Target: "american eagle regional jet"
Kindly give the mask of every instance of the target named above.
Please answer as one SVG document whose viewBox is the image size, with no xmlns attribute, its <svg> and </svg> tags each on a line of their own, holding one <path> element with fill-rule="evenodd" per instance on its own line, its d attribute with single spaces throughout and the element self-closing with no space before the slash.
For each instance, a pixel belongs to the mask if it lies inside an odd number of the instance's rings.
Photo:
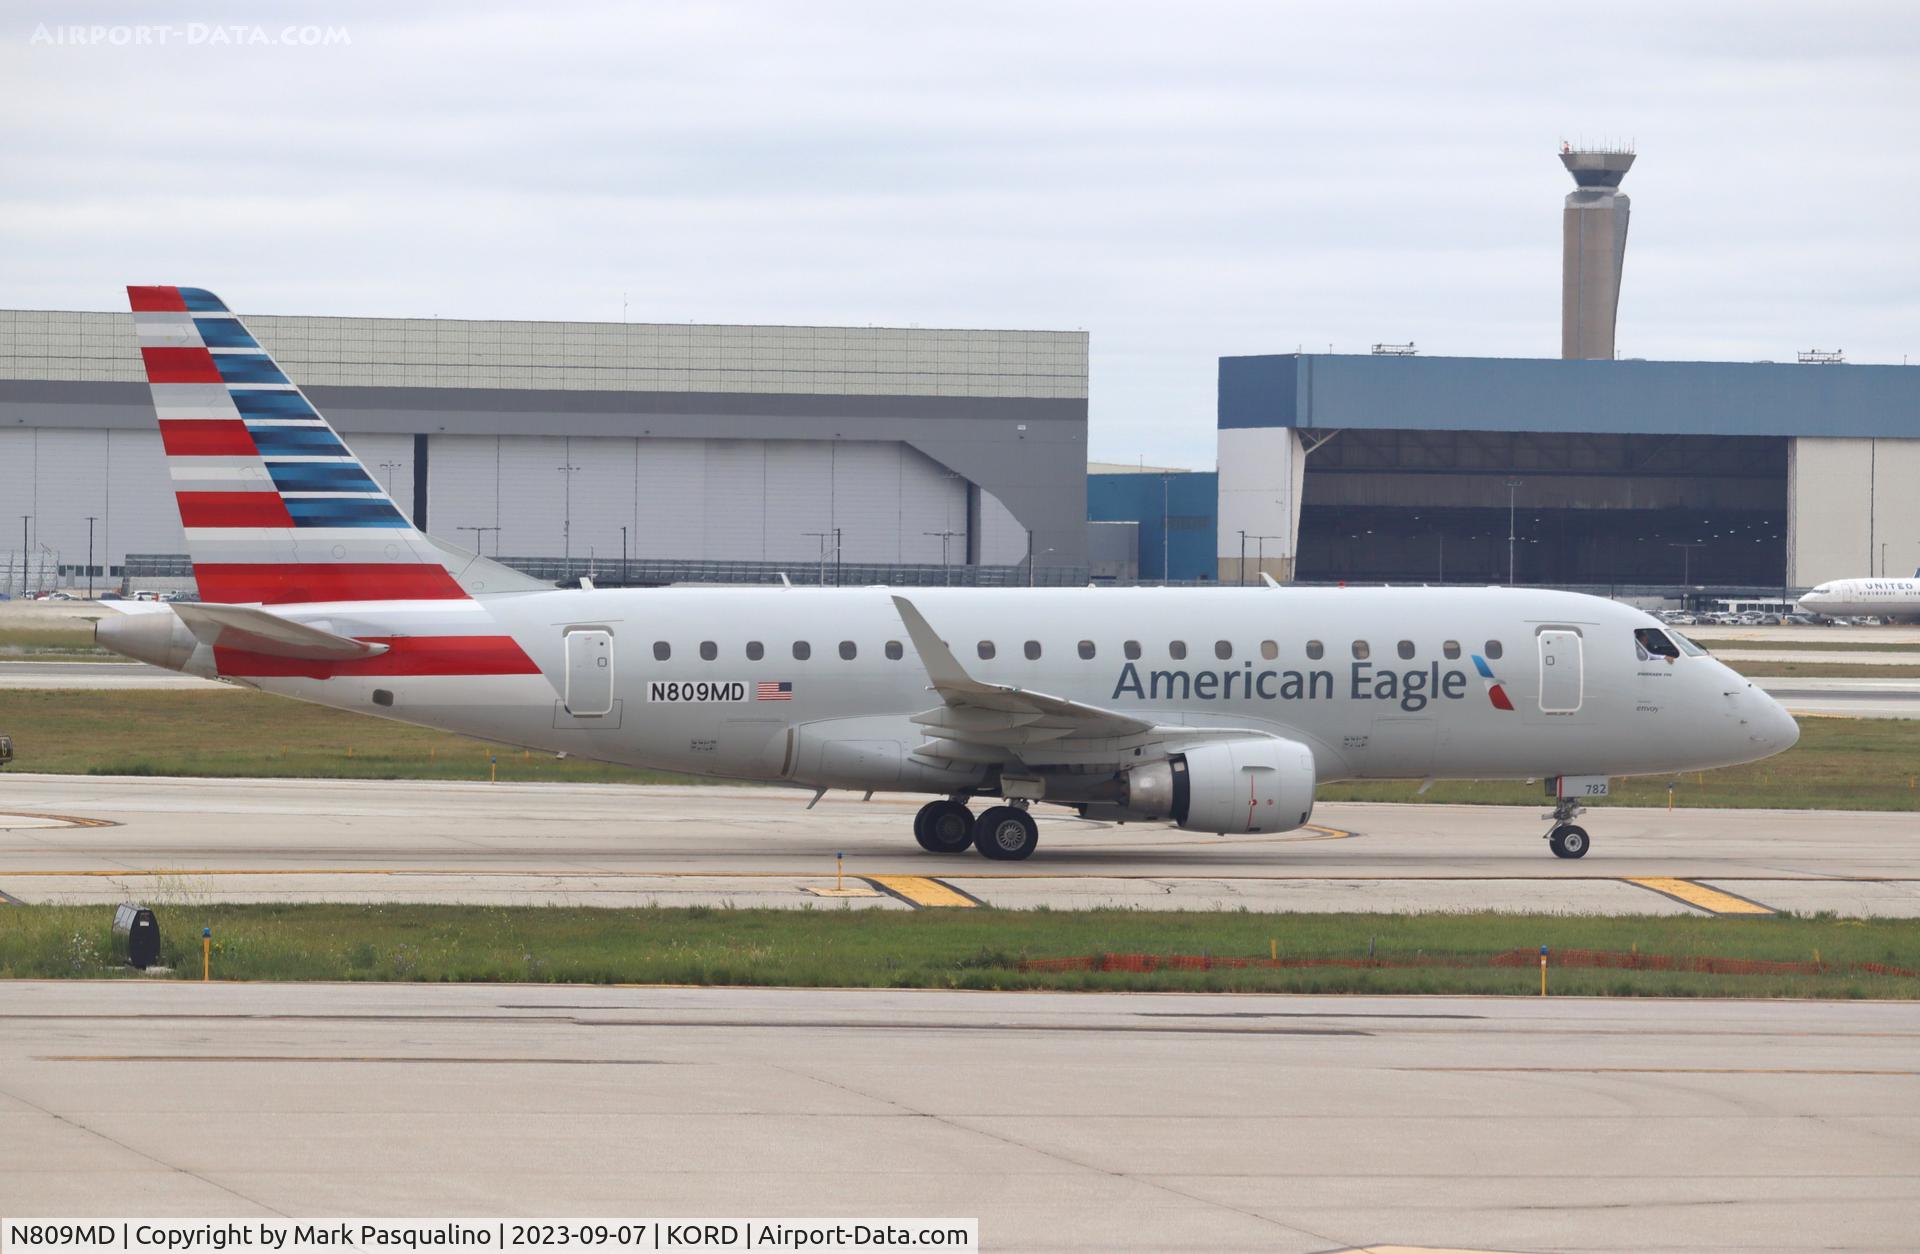
<svg viewBox="0 0 1920 1254">
<path fill-rule="evenodd" d="M 1646 614 L 1591 596 L 1517 588 L 893 589 L 708 588 L 557 589 L 417 531 L 301 392 L 220 300 L 201 288 L 129 287 L 133 316 L 202 603 L 122 604 L 96 627 L 102 645 L 142 661 L 325 705 L 603 762 L 810 787 L 930 793 L 912 828 L 926 851 L 1024 860 L 1037 846 L 1036 801 L 1115 821 L 1164 822 L 1206 833 L 1276 833 L 1308 822 L 1318 781 L 1365 778 L 1543 779 L 1553 804 L 1552 852 L 1577 859 L 1591 843 L 1574 818 L 1618 776 L 1714 768 L 1764 758 L 1796 742 L 1796 722 L 1761 690 Z"/>
</svg>

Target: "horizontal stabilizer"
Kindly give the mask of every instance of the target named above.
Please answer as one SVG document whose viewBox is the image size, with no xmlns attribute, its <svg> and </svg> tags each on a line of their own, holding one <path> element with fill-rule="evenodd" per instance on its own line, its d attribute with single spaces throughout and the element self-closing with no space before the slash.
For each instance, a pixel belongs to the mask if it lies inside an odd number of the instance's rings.
<svg viewBox="0 0 1920 1254">
<path fill-rule="evenodd" d="M 388 652 L 389 645 L 365 642 L 280 617 L 266 610 L 247 606 L 197 603 L 176 603 L 171 607 L 197 639 L 212 647 L 235 649 L 278 657 L 315 660 L 341 660 L 372 657 Z"/>
</svg>

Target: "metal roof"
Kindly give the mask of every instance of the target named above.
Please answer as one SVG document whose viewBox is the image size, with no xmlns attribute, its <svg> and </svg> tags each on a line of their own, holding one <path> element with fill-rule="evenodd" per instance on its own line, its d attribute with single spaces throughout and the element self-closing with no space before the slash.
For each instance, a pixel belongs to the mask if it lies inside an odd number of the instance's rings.
<svg viewBox="0 0 1920 1254">
<path fill-rule="evenodd" d="M 1920 368 L 1901 366 L 1280 354 L 1219 359 L 1218 426 L 1658 434 L 1920 438 Z"/>
</svg>

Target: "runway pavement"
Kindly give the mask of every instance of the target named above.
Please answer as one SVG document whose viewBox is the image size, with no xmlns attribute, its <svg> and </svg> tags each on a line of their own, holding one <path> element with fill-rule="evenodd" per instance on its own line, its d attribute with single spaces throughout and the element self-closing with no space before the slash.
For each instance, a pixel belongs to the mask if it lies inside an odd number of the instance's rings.
<svg viewBox="0 0 1920 1254">
<path fill-rule="evenodd" d="M 167 689 L 240 691 L 236 685 L 179 673 L 140 663 L 103 661 L 61 662 L 26 660 L 0 660 L 0 689 L 81 690 L 136 690 Z"/>
<path fill-rule="evenodd" d="M 1041 848 L 1027 863 L 991 863 L 974 854 L 930 856 L 913 844 L 909 823 L 920 798 L 833 794 L 809 811 L 806 793 L 786 789 L 389 781 L 209 780 L 6 774 L 0 790 L 0 897 L 26 902 L 423 901 L 487 904 L 720 904 L 805 908 L 1102 907 L 1392 912 L 1473 909 L 1618 914 L 1697 914 L 1828 911 L 1849 916 L 1920 916 L 1913 813 L 1596 809 L 1585 818 L 1595 849 L 1581 861 L 1553 859 L 1540 837 L 1547 825 L 1535 808 L 1336 804 L 1318 807 L 1312 828 L 1276 836 L 1215 837 L 1155 825 L 1090 823 L 1043 806 Z"/>
<path fill-rule="evenodd" d="M 0 1212 L 9 1215 L 800 1216 L 979 1216 L 985 1250 L 1326 1250 L 1382 1245 L 1488 1250 L 1908 1249 L 1920 1195 L 1920 1004 L 1124 995 L 509 986 L 217 985 L 99 982 L 0 984 Z"/>
</svg>

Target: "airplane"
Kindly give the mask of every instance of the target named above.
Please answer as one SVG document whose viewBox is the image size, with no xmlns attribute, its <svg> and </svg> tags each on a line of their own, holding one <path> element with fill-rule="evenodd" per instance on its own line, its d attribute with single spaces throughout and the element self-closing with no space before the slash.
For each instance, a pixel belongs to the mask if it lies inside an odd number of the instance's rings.
<svg viewBox="0 0 1920 1254">
<path fill-rule="evenodd" d="M 1836 580 L 1820 583 L 1796 602 L 1803 612 L 1822 617 L 1850 616 L 1877 616 L 1899 621 L 1920 621 L 1920 570 L 1916 570 L 1914 578 L 1857 578 Z"/>
<path fill-rule="evenodd" d="M 929 794 L 912 827 L 925 851 L 1019 861 L 1038 847 L 1034 803 L 1058 804 L 1095 820 L 1160 823 L 1205 833 L 1279 833 L 1307 824 L 1320 781 L 1376 778 L 1541 780 L 1553 802 L 1552 853 L 1578 859 L 1591 845 L 1575 818 L 1619 776 L 1701 770 L 1759 760 L 1796 743 L 1797 723 L 1764 692 L 1646 613 L 1597 597 L 1525 588 L 1040 588 L 553 587 L 418 531 L 300 390 L 217 296 L 196 287 L 135 286 L 128 293 L 201 602 L 119 602 L 95 627 L 100 644 L 129 658 L 316 703 L 519 746 L 619 764 L 806 787 Z"/>
</svg>

